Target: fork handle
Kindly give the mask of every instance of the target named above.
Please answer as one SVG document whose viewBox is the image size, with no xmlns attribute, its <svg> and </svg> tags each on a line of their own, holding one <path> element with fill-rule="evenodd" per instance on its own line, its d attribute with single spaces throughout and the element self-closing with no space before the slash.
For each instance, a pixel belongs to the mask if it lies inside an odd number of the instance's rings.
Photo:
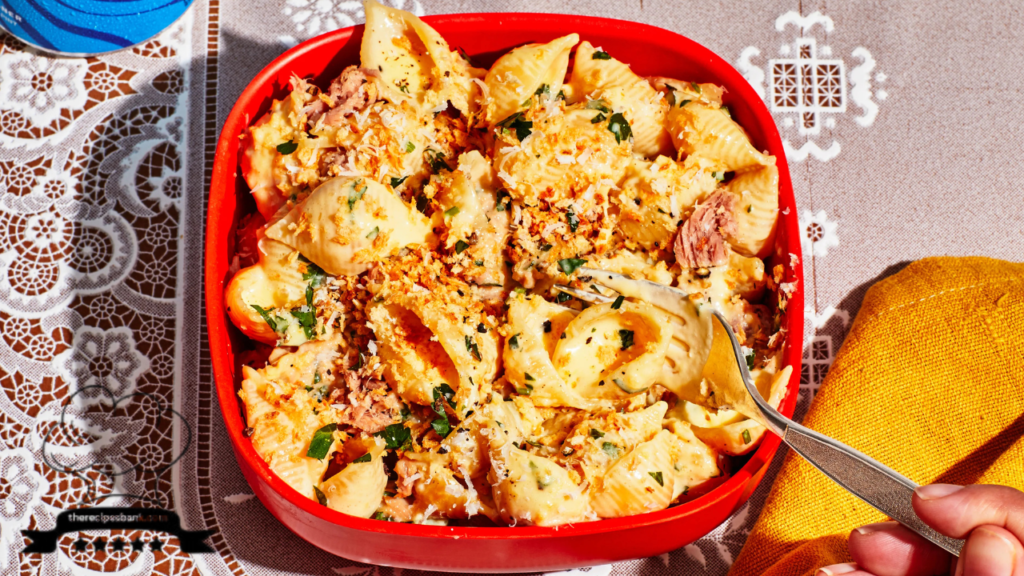
<svg viewBox="0 0 1024 576">
<path fill-rule="evenodd" d="M 913 491 L 917 486 L 914 482 L 857 450 L 796 423 L 788 422 L 783 437 L 786 444 L 827 476 L 847 490 L 872 506 L 953 555 L 958 557 L 965 541 L 952 538 L 939 533 L 924 523 L 916 514 L 912 506 Z"/>
</svg>

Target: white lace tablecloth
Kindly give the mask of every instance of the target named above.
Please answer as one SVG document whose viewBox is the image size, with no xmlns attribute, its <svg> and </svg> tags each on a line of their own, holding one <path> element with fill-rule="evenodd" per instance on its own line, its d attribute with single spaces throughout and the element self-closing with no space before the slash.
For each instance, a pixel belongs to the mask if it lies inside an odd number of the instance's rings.
<svg viewBox="0 0 1024 576">
<path fill-rule="evenodd" d="M 181 21 L 142 46 L 97 58 L 53 58 L 27 48 L 9 35 L 0 35 L 0 412 L 0 573 L 9 574 L 398 574 L 399 570 L 360 565 L 321 552 L 289 533 L 253 498 L 233 458 L 212 392 L 201 289 L 206 190 L 218 128 L 248 80 L 283 50 L 313 35 L 363 21 L 361 3 L 347 0 L 209 1 L 197 1 Z M 864 3 L 637 0 L 622 2 L 391 0 L 391 4 L 421 14 L 502 10 L 579 13 L 639 21 L 674 30 L 711 48 L 737 67 L 766 101 L 780 127 L 790 162 L 804 240 L 807 293 L 807 339 L 798 413 L 805 411 L 869 285 L 912 260 L 929 255 L 980 255 L 1024 260 L 1024 137 L 1013 113 L 1024 105 L 1024 76 L 1020 72 L 1024 13 L 1005 10 L 1003 2 L 937 2 Z M 51 529 L 59 511 L 107 494 L 130 493 L 177 511 L 189 529 L 211 529 L 214 554 L 188 555 L 156 533 L 67 534 L 55 554 L 21 556 L 21 529 Z M 701 541 L 660 557 L 580 570 L 578 574 L 724 574 L 741 547 L 767 491 L 774 469 L 746 507 Z M 52 468 L 103 463 L 136 471 L 115 477 L 94 466 L 76 477 Z M 120 398 L 114 411 L 92 385 L 103 384 Z M 113 497 L 106 504 L 130 505 L 131 499 Z"/>
</svg>

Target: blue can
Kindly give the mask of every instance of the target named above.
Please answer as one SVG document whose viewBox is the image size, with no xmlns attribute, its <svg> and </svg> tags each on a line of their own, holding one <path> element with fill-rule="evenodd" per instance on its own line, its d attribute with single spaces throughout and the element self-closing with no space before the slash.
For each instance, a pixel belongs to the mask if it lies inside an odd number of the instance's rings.
<svg viewBox="0 0 1024 576">
<path fill-rule="evenodd" d="M 130 47 L 150 39 L 175 22 L 192 5 L 192 0 L 0 0 L 0 26 L 28 44 L 45 51 L 66 55 L 85 56 L 106 53 Z"/>
</svg>

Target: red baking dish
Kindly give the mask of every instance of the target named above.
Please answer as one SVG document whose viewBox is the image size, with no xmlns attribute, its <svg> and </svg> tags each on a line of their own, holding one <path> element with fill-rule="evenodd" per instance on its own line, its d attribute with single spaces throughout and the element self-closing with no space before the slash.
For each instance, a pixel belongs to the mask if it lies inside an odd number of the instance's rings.
<svg viewBox="0 0 1024 576">
<path fill-rule="evenodd" d="M 762 478 L 780 442 L 769 434 L 748 461 L 725 482 L 698 499 L 665 510 L 636 516 L 558 527 L 448 527 L 392 523 L 363 519 L 338 513 L 300 495 L 275 476 L 243 435 L 244 419 L 237 392 L 239 385 L 238 355 L 250 345 L 225 314 L 223 294 L 234 249 L 235 228 L 241 216 L 255 209 L 238 169 L 240 134 L 269 108 L 272 99 L 284 97 L 291 74 L 311 78 L 324 88 L 347 65 L 358 62 L 363 26 L 331 32 L 304 42 L 280 56 L 255 77 L 240 96 L 225 123 L 218 143 L 211 181 L 206 240 L 205 285 L 210 345 L 218 400 L 237 461 L 257 497 L 276 518 L 304 540 L 328 552 L 365 563 L 443 571 L 512 572 L 565 569 L 655 555 L 681 547 L 707 534 L 745 503 Z M 501 53 L 527 42 L 545 42 L 573 31 L 632 66 L 637 73 L 716 83 L 728 89 L 724 99 L 757 148 L 776 155 L 780 176 L 780 223 L 773 263 L 785 263 L 787 280 L 803 277 L 799 259 L 791 266 L 790 254 L 801 255 L 794 196 L 784 152 L 776 126 L 761 99 L 734 68 L 708 49 L 673 32 L 642 24 L 601 18 L 545 14 L 495 14 L 447 15 L 423 18 L 454 47 L 462 47 L 480 65 L 490 65 Z M 803 284 L 791 298 L 786 323 L 789 337 L 783 360 L 795 370 L 780 412 L 792 415 L 799 385 L 803 327 Z"/>
</svg>

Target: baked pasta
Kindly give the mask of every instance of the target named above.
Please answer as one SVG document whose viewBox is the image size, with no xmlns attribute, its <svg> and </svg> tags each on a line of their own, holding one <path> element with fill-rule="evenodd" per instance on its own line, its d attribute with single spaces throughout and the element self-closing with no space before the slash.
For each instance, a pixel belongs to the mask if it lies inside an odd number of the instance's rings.
<svg viewBox="0 0 1024 576">
<path fill-rule="evenodd" d="M 774 157 L 756 149 L 723 102 L 723 88 L 686 79 L 646 78 L 576 34 L 515 48 L 484 70 L 413 15 L 368 0 L 359 67 L 351 66 L 325 88 L 294 76 L 289 93 L 243 134 L 241 169 L 258 209 L 240 223 L 234 272 L 225 293 L 232 322 L 255 343 L 242 370 L 241 395 L 252 445 L 279 477 L 300 493 L 342 513 L 388 521 L 426 523 L 478 522 L 550 526 L 646 513 L 697 497 L 721 482 L 766 434 L 748 400 L 735 395 L 739 375 L 721 327 L 709 320 L 712 308 L 725 314 L 748 351 L 748 364 L 764 397 L 779 406 L 792 371 L 780 364 L 787 293 L 780 267 L 767 271 L 763 259 L 772 252 L 778 209 L 778 173 Z M 579 269 L 585 265 L 679 287 L 691 297 L 672 313 L 595 286 Z M 552 289 L 558 282 L 611 297 L 606 304 L 589 305 Z"/>
</svg>

